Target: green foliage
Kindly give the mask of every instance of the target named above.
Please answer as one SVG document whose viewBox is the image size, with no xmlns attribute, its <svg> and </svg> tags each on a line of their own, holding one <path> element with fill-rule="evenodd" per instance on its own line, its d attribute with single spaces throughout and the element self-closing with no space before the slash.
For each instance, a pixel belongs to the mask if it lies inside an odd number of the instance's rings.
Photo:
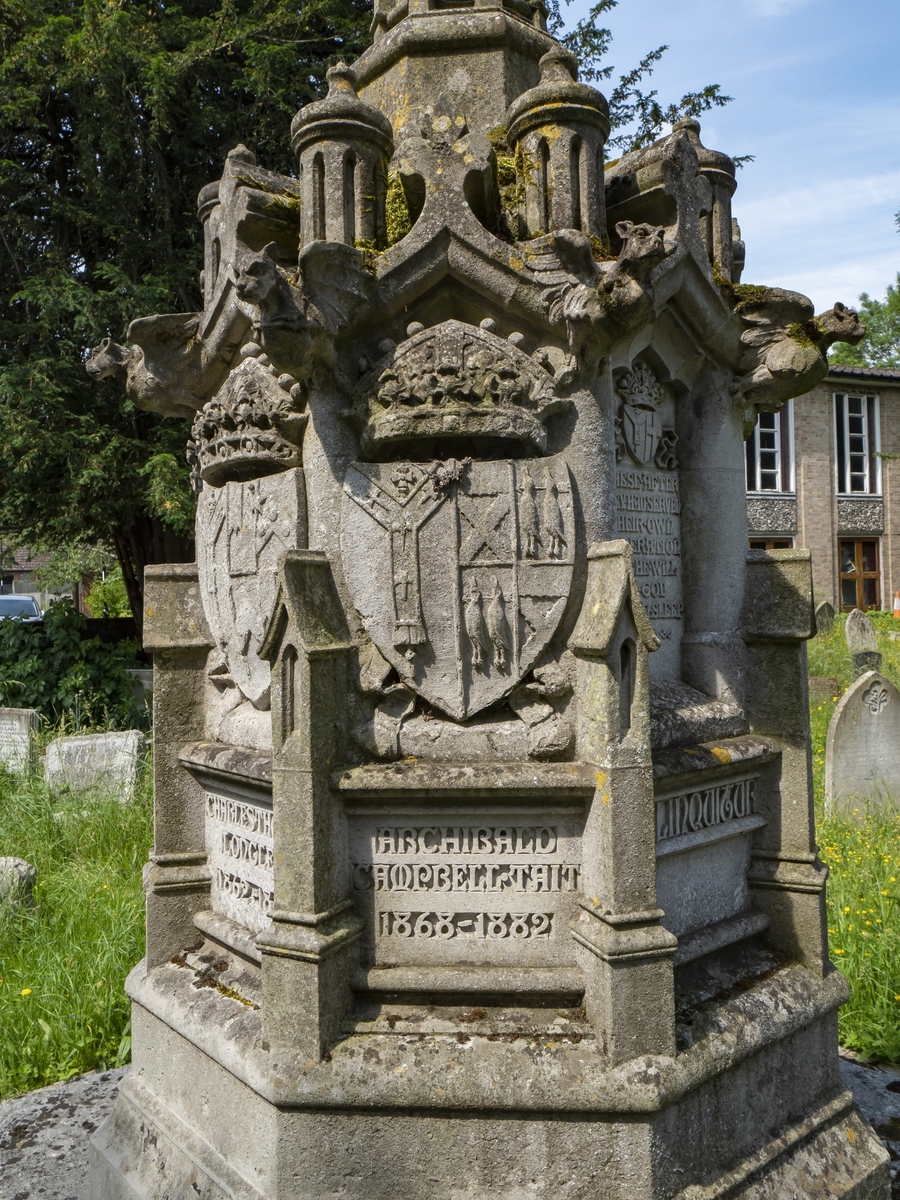
<svg viewBox="0 0 900 1200">
<path fill-rule="evenodd" d="M 0 620 L 0 706 L 35 708 L 52 724 L 68 717 L 77 727 L 88 721 L 129 728 L 135 718 L 132 681 L 126 669 L 136 667 L 137 642 L 129 641 L 113 645 L 104 644 L 97 638 L 85 638 L 86 618 L 72 608 L 70 600 L 57 600 L 49 606 L 42 624 L 30 625 L 14 619 Z"/>
<path fill-rule="evenodd" d="M 127 593 L 121 570 L 117 565 L 102 578 L 95 579 L 85 599 L 86 606 L 91 617 L 95 618 L 108 617 L 117 618 L 128 617 L 130 613 Z"/>
<path fill-rule="evenodd" d="M 32 571 L 32 579 L 39 589 L 49 591 L 64 591 L 72 589 L 76 583 L 114 569 L 116 562 L 114 555 L 101 548 L 69 543 L 49 550 L 48 562 Z"/>
<path fill-rule="evenodd" d="M 199 188 L 219 175 L 227 151 L 243 140 L 272 169 L 288 172 L 293 165 L 287 131 L 299 105 L 320 95 L 327 62 L 340 53 L 352 57 L 364 47 L 369 16 L 362 0 L 311 0 L 300 7 L 290 0 L 193 0 L 185 5 L 139 4 L 130 0 L 3 0 L 0 11 L 0 440 L 6 450 L 0 485 L 0 527 L 23 542 L 53 546 L 98 542 L 131 557 L 135 577 L 145 561 L 173 554 L 164 535 L 190 536 L 193 505 L 183 454 L 189 425 L 134 409 L 117 380 L 94 384 L 83 370 L 88 350 L 108 334 L 121 341 L 131 319 L 155 312 L 196 310 L 199 306 L 200 228 L 194 216 Z"/>
<path fill-rule="evenodd" d="M 0 842 L 6 854 L 18 855 L 35 865 L 38 875 L 34 905 L 0 920 L 0 1099 L 96 1068 L 109 1069 L 130 1060 L 130 1006 L 123 987 L 126 974 L 143 954 L 144 939 L 141 870 L 152 836 L 152 805 L 149 772 L 145 769 L 136 799 L 126 806 L 103 795 L 50 796 L 38 773 L 28 778 L 13 776 L 0 767 Z"/>
<path fill-rule="evenodd" d="M 642 86 L 651 74 L 669 46 L 663 45 L 649 51 L 636 66 L 621 74 L 608 95 L 612 135 L 607 144 L 607 149 L 626 152 L 640 148 L 656 140 L 665 127 L 684 117 L 696 117 L 714 108 L 728 104 L 732 98 L 723 94 L 719 84 L 709 84 L 696 91 L 685 93 L 679 100 L 662 102 L 655 89 L 645 93 Z M 548 28 L 579 58 L 581 78 L 587 81 L 609 80 L 615 76 L 615 66 L 601 64 L 611 48 L 612 32 L 600 23 L 607 13 L 618 6 L 618 0 L 598 0 L 572 30 L 566 31 L 559 0 L 551 0 L 548 12 Z M 742 164 L 753 156 L 742 156 Z"/>
<path fill-rule="evenodd" d="M 858 310 L 861 320 L 867 330 L 866 337 L 857 347 L 838 342 L 832 349 L 829 356 L 830 362 L 840 365 L 853 365 L 880 368 L 900 369 L 900 272 L 895 283 L 887 286 L 884 302 L 874 299 L 866 293 L 860 294 Z"/>
<path fill-rule="evenodd" d="M 859 825 L 840 817 L 824 817 L 824 770 L 827 730 L 839 698 L 854 677 L 844 635 L 845 615 L 837 616 L 831 633 L 819 635 L 808 644 L 810 674 L 835 678 L 838 684 L 832 695 L 811 701 L 810 716 L 815 807 L 820 855 L 830 870 L 826 897 L 830 956 L 851 984 L 851 999 L 839 1013 L 840 1043 L 866 1056 L 900 1064 L 900 810 L 889 805 L 886 811 L 869 814 Z M 883 657 L 882 672 L 900 687 L 900 643 L 889 638 L 889 632 L 900 627 L 891 613 L 870 613 Z"/>
</svg>

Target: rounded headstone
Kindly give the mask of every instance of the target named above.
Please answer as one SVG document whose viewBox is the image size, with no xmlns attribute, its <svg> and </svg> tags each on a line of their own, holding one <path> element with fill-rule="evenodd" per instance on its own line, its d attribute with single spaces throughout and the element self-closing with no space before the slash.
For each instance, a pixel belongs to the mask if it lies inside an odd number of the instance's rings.
<svg viewBox="0 0 900 1200">
<path fill-rule="evenodd" d="M 33 901 L 33 890 L 37 875 L 35 867 L 23 859 L 12 856 L 0 857 L 0 911 L 13 909 L 30 905 Z"/>
<path fill-rule="evenodd" d="M 850 652 L 854 670 L 858 674 L 871 670 L 879 671 L 881 667 L 882 657 L 878 648 L 877 636 L 873 625 L 866 613 L 858 609 L 853 609 L 848 616 L 845 629 L 845 638 Z"/>
<path fill-rule="evenodd" d="M 826 745 L 825 780 L 825 808 L 828 815 L 838 814 L 863 819 L 868 812 L 900 799 L 900 691 L 878 671 L 868 671 L 855 681 L 839 701 L 829 726 Z"/>
<path fill-rule="evenodd" d="M 833 605 L 828 601 L 823 601 L 816 607 L 815 614 L 816 629 L 819 634 L 830 633 L 833 627 L 835 613 Z"/>
</svg>

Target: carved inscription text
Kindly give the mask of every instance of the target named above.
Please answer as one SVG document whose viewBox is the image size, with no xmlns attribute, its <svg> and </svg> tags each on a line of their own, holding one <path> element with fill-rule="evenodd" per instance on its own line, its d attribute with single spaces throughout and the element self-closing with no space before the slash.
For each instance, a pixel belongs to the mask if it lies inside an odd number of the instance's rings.
<svg viewBox="0 0 900 1200">
<path fill-rule="evenodd" d="M 450 815 L 450 822 L 415 819 L 400 823 L 366 820 L 352 822 L 350 879 L 362 911 L 370 914 L 370 953 L 376 963 L 508 962 L 517 957 L 513 944 L 527 943 L 533 962 L 547 965 L 571 955 L 570 941 L 565 934 L 578 893 L 581 866 L 580 819 L 568 815 L 542 823 L 521 819 L 468 819 Z"/>
<path fill-rule="evenodd" d="M 207 797 L 206 823 L 207 827 L 207 848 L 212 875 L 212 900 L 214 909 L 254 932 L 259 932 L 267 925 L 274 902 L 274 871 L 273 814 L 270 807 L 249 801 L 209 793 Z"/>
<path fill-rule="evenodd" d="M 755 780 L 750 779 L 725 783 L 718 786 L 656 801 L 657 842 L 720 825 L 730 821 L 753 815 Z"/>
</svg>

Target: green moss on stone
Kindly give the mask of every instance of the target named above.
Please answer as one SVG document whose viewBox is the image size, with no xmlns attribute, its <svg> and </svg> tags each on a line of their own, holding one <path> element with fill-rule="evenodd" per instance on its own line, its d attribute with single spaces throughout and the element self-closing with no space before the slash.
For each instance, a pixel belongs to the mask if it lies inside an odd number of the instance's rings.
<svg viewBox="0 0 900 1200">
<path fill-rule="evenodd" d="M 412 226 L 408 205 L 399 172 L 393 170 L 388 176 L 385 216 L 387 243 L 388 248 L 398 242 L 410 232 Z"/>
</svg>

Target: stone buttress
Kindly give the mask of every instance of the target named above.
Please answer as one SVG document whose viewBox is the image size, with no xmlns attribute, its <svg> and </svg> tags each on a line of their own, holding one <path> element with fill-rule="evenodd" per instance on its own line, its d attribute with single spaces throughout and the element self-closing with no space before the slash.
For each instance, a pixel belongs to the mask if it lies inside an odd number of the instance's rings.
<svg viewBox="0 0 900 1200">
<path fill-rule="evenodd" d="M 297 113 L 291 132 L 299 179 L 268 173 L 240 146 L 199 198 L 206 243 L 202 311 L 136 320 L 126 350 L 107 340 L 88 363 L 94 376 L 121 376 L 138 405 L 195 417 L 188 455 L 198 495 L 196 565 L 148 568 L 144 644 L 155 656 L 155 842 L 147 869 L 147 958 L 132 971 L 133 1068 L 93 1146 L 93 1196 L 103 1200 L 199 1195 L 210 1200 L 517 1200 L 521 1197 L 611 1200 L 888 1196 L 887 1158 L 838 1079 L 836 1013 L 848 990 L 825 956 L 824 870 L 814 845 L 804 642 L 814 631 L 808 554 L 748 552 L 742 438 L 757 414 L 816 384 L 831 341 L 863 334 L 850 309 L 818 315 L 798 293 L 740 285 L 743 245 L 731 212 L 735 165 L 702 145 L 696 121 L 605 168 L 608 105 L 545 30 L 542 4 L 515 0 L 452 9 L 423 0 L 376 4 L 373 45 L 355 65 L 331 68 L 328 95 Z"/>
</svg>

